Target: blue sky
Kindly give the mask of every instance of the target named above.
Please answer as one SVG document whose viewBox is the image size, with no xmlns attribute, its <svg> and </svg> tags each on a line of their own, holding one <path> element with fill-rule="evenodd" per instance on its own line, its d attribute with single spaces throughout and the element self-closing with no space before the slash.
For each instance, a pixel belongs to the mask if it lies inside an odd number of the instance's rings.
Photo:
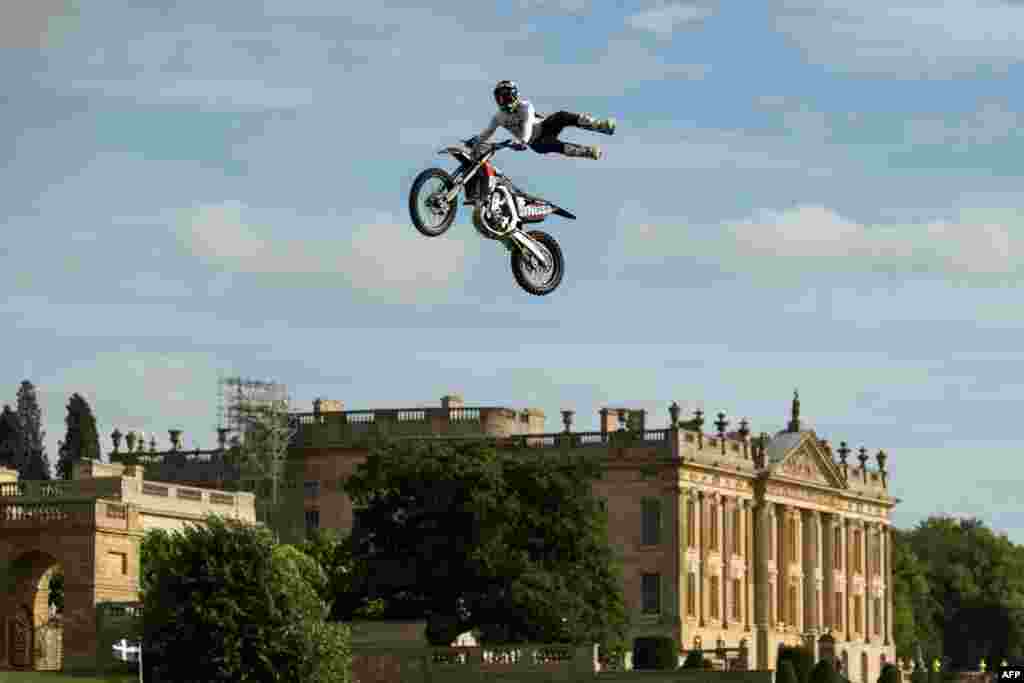
<svg viewBox="0 0 1024 683">
<path fill-rule="evenodd" d="M 823 438 L 887 451 L 903 527 L 935 512 L 976 515 L 1024 543 L 1019 424 L 1024 395 L 1024 328 L 1018 291 L 1022 260 L 1021 137 L 1024 3 L 910 1 L 770 0 L 754 3 L 544 1 L 415 3 L 297 0 L 103 3 L 42 0 L 0 8 L 0 77 L 5 85 L 0 140 L 2 326 L 5 352 L 0 361 L 12 404 L 19 381 L 29 377 L 41 391 L 51 457 L 63 432 L 64 405 L 75 390 L 91 400 L 104 436 L 115 427 L 153 433 L 166 446 L 168 428 L 183 428 L 187 447 L 213 445 L 218 373 L 237 373 L 287 382 L 300 409 L 322 394 L 357 408 L 433 405 L 443 393 L 461 392 L 469 404 L 543 408 L 556 432 L 561 408 L 575 409 L 579 428 L 594 429 L 602 405 L 647 408 L 655 425 L 665 424 L 670 401 L 749 418 L 756 432 L 783 428 L 792 390 L 800 387 L 805 416 Z M 492 113 L 491 87 L 500 78 L 514 78 L 540 111 L 571 110 L 618 117 L 614 138 L 569 130 L 564 138 L 604 146 L 606 158 L 598 162 L 507 152 L 497 163 L 520 184 L 569 208 L 580 220 L 549 222 L 567 257 L 566 279 L 556 294 L 533 299 L 515 287 L 503 248 L 478 240 L 465 211 L 443 239 L 424 239 L 408 224 L 405 193 L 419 169 L 448 162 L 433 155 L 438 147 L 481 130 Z"/>
</svg>

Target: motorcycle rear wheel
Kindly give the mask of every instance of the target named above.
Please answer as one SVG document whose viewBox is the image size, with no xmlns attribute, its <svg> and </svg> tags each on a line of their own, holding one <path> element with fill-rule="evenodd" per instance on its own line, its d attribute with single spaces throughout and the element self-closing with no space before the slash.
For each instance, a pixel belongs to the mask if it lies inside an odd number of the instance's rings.
<svg viewBox="0 0 1024 683">
<path fill-rule="evenodd" d="M 532 281 L 533 277 L 532 272 L 526 272 L 531 267 L 527 260 L 532 260 L 532 256 L 524 255 L 519 248 L 513 250 L 511 256 L 511 266 L 513 274 L 520 287 L 529 293 L 538 296 L 542 296 L 552 293 L 560 284 L 564 274 L 564 260 L 560 246 L 552 236 L 540 230 L 533 230 L 526 233 L 530 237 L 542 245 L 551 257 L 552 262 L 549 274 L 543 283 L 537 284 Z"/>
<path fill-rule="evenodd" d="M 445 205 L 442 197 L 438 197 L 440 192 L 447 192 L 456 186 L 451 176 L 445 170 L 438 168 L 430 168 L 420 173 L 413 182 L 409 197 L 409 206 L 410 216 L 414 226 L 422 235 L 429 237 L 437 237 L 446 232 L 452 225 L 456 216 L 458 207 L 458 197 Z M 443 190 L 436 191 L 424 197 L 420 197 L 425 185 L 433 179 L 441 179 Z M 440 223 L 436 225 L 429 225 L 420 211 L 425 211 L 427 216 L 441 217 Z M 432 207 L 430 202 L 441 199 L 441 204 Z"/>
</svg>

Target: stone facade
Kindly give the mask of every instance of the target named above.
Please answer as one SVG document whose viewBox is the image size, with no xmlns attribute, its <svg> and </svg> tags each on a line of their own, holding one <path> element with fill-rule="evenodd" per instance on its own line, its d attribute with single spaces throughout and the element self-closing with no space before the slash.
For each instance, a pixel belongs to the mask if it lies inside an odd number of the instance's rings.
<svg viewBox="0 0 1024 683">
<path fill-rule="evenodd" d="M 351 502 L 341 489 L 377 439 L 430 439 L 489 438 L 500 447 L 547 449 L 554 458 L 577 449 L 599 454 L 606 462 L 605 476 L 594 486 L 608 510 L 610 540 L 623 562 L 626 601 L 634 615 L 634 636 L 669 635 L 685 651 L 698 647 L 723 667 L 772 669 L 779 644 L 815 644 L 825 632 L 835 636 L 835 658 L 853 683 L 875 681 L 884 662 L 895 662 L 892 632 L 891 511 L 899 501 L 890 494 L 885 452 L 876 454 L 877 468 L 869 468 L 867 451 L 861 448 L 853 465 L 845 441 L 835 450 L 801 424 L 799 399 L 794 397 L 786 430 L 753 437 L 745 420 L 730 432 L 725 414 L 718 415 L 716 434 L 705 434 L 703 412 L 681 422 L 678 405 L 672 404 L 669 428 L 649 429 L 644 412 L 617 407 L 601 408 L 598 432 L 572 432 L 573 411 L 563 411 L 564 432 L 545 435 L 542 411 L 466 406 L 460 395 L 443 396 L 440 408 L 344 411 L 342 402 L 318 400 L 312 413 L 295 414 L 300 429 L 288 456 L 291 475 L 301 481 L 306 529 L 320 527 L 349 531 L 354 520 Z M 188 464 L 177 466 L 177 478 L 194 482 L 195 473 Z M 748 661 L 729 661 L 744 646 Z"/>
<path fill-rule="evenodd" d="M 801 429 L 798 398 L 794 398 L 788 428 L 774 435 L 752 438 L 745 422 L 732 433 L 721 414 L 718 435 L 704 434 L 702 413 L 682 424 L 674 407 L 669 429 L 647 429 L 644 412 L 607 407 L 600 412 L 600 433 L 571 432 L 572 411 L 564 413 L 565 433 L 541 435 L 540 424 L 501 408 L 478 408 L 469 413 L 459 404 L 461 423 L 427 411 L 364 411 L 299 415 L 303 425 L 291 457 L 304 464 L 307 496 L 305 506 L 321 527 L 350 530 L 353 507 L 341 487 L 366 455 L 371 435 L 378 432 L 415 438 L 493 437 L 504 446 L 550 448 L 553 456 L 575 449 L 600 450 L 606 458 L 606 474 L 594 489 L 607 503 L 610 539 L 623 561 L 626 600 L 635 616 L 634 636 L 670 635 L 684 651 L 698 646 L 714 659 L 716 648 L 747 648 L 749 662 L 718 662 L 725 666 L 771 669 L 780 644 L 815 645 L 819 636 L 830 631 L 836 637 L 836 657 L 852 682 L 875 681 L 884 662 L 893 662 L 890 513 L 898 500 L 890 495 L 885 453 L 877 454 L 877 469 L 868 468 L 866 451 L 861 448 L 859 465 L 849 464 L 845 442 L 836 453 L 810 429 Z M 420 434 L 411 433 L 410 424 L 419 422 Z M 734 656 L 723 650 L 721 661 Z"/>
<path fill-rule="evenodd" d="M 144 480 L 141 467 L 86 462 L 77 466 L 71 481 L 19 481 L 7 471 L 0 478 L 0 561 L 17 566 L 15 591 L 0 596 L 0 669 L 62 668 L 67 671 L 94 670 L 97 661 L 96 604 L 103 602 L 130 602 L 138 599 L 138 545 L 145 530 L 153 528 L 180 529 L 185 523 L 201 523 L 209 512 L 255 524 L 254 495 L 249 493 L 227 494 L 219 491 L 182 487 Z M 49 576 L 58 565 L 65 575 L 65 607 L 59 619 L 52 618 L 48 606 Z"/>
</svg>

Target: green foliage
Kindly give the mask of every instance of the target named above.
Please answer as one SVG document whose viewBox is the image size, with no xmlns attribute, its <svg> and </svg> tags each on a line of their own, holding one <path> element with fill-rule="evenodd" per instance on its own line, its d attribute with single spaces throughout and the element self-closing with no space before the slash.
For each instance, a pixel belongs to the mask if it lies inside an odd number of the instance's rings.
<svg viewBox="0 0 1024 683">
<path fill-rule="evenodd" d="M 704 662 L 703 651 L 698 649 L 688 651 L 683 664 L 681 668 L 690 669 L 704 668 Z"/>
<path fill-rule="evenodd" d="M 277 546 L 269 530 L 211 516 L 204 526 L 188 526 L 181 533 L 149 532 L 143 541 L 144 649 L 164 680 L 241 681 L 349 681 L 348 633 L 342 625 L 325 623 L 326 606 L 317 591 L 323 589 L 324 575 L 317 562 L 294 547 Z"/>
<path fill-rule="evenodd" d="M 974 668 L 981 657 L 991 661 L 1024 655 L 1024 567 L 1024 549 L 1011 543 L 1004 535 L 996 535 L 976 519 L 959 520 L 947 517 L 931 517 L 912 530 L 897 532 L 894 544 L 894 633 L 899 657 L 915 656 L 918 643 L 926 660 L 947 656 L 953 669 Z"/>
<path fill-rule="evenodd" d="M 777 667 L 778 669 L 783 661 L 788 661 L 792 664 L 797 681 L 797 683 L 808 683 L 815 663 L 814 654 L 810 649 L 802 646 L 780 646 L 777 658 Z"/>
<path fill-rule="evenodd" d="M 19 469 L 24 461 L 24 437 L 21 423 L 16 412 L 6 404 L 0 416 L 0 465 L 10 468 Z"/>
<path fill-rule="evenodd" d="M 53 606 L 58 613 L 62 613 L 64 608 L 65 586 L 65 578 L 63 572 L 58 568 L 52 574 L 50 578 L 48 587 L 49 591 L 48 601 L 48 605 Z"/>
<path fill-rule="evenodd" d="M 887 663 L 883 667 L 880 673 L 877 683 L 900 683 L 900 675 L 896 666 L 891 663 Z"/>
<path fill-rule="evenodd" d="M 823 659 L 818 661 L 813 668 L 809 678 L 810 683 L 837 683 L 839 679 L 834 663 L 826 659 Z"/>
<path fill-rule="evenodd" d="M 72 478 L 74 464 L 86 459 L 101 460 L 101 455 L 95 418 L 87 400 L 78 393 L 74 393 L 70 398 L 67 408 L 65 438 L 61 445 L 57 466 L 57 478 L 67 480 Z"/>
<path fill-rule="evenodd" d="M 797 674 L 791 659 L 780 659 L 778 663 L 775 679 L 775 683 L 798 683 Z"/>
<path fill-rule="evenodd" d="M 51 478 L 45 444 L 45 432 L 42 428 L 42 416 L 35 387 L 30 381 L 24 380 L 19 387 L 17 394 L 17 413 L 22 430 L 24 460 L 19 471 L 20 478 L 27 480 L 47 480 Z"/>
<path fill-rule="evenodd" d="M 663 636 L 643 637 L 635 639 L 634 644 L 633 665 L 635 670 L 675 670 L 678 665 L 678 653 L 674 639 Z"/>
<path fill-rule="evenodd" d="M 318 562 L 324 572 L 326 580 L 321 596 L 331 610 L 329 618 L 332 621 L 341 621 L 345 618 L 336 607 L 337 597 L 351 594 L 353 581 L 353 562 L 350 542 L 348 537 L 344 538 L 334 529 L 316 529 L 305 540 L 298 545 L 298 549 Z"/>
<path fill-rule="evenodd" d="M 547 642 L 616 644 L 626 642 L 627 620 L 619 571 L 607 539 L 607 519 L 590 487 L 601 471 L 599 462 L 576 455 L 553 460 L 530 451 L 498 452 L 489 444 L 473 442 L 435 444 L 410 441 L 379 445 L 344 485 L 356 508 L 352 542 L 354 576 L 352 594 L 337 598 L 338 612 L 349 615 L 369 600 L 384 600 L 384 615 L 393 618 L 427 618 L 430 642 L 448 644 L 450 635 L 477 628 L 482 642 Z"/>
</svg>

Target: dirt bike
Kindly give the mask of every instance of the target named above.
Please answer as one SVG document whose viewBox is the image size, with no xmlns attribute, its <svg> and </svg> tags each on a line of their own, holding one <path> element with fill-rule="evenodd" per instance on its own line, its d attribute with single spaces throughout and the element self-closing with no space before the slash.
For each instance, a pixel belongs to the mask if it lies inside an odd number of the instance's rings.
<svg viewBox="0 0 1024 683">
<path fill-rule="evenodd" d="M 540 230 L 525 230 L 524 226 L 541 222 L 552 214 L 575 220 L 574 215 L 550 202 L 520 190 L 490 162 L 499 150 L 515 146 L 515 141 L 478 145 L 479 155 L 474 155 L 475 139 L 462 140 L 464 147 L 448 146 L 437 153 L 450 155 L 461 164 L 452 175 L 440 168 L 430 168 L 420 173 L 413 182 L 409 198 L 410 215 L 415 228 L 427 237 L 438 237 L 450 228 L 456 216 L 460 191 L 465 191 L 466 203 L 474 205 L 473 223 L 479 234 L 488 239 L 500 241 L 510 252 L 512 272 L 518 284 L 532 295 L 546 295 L 555 290 L 561 282 L 564 271 L 564 259 L 559 245 L 552 236 Z M 430 188 L 432 181 L 439 187 Z"/>
</svg>

